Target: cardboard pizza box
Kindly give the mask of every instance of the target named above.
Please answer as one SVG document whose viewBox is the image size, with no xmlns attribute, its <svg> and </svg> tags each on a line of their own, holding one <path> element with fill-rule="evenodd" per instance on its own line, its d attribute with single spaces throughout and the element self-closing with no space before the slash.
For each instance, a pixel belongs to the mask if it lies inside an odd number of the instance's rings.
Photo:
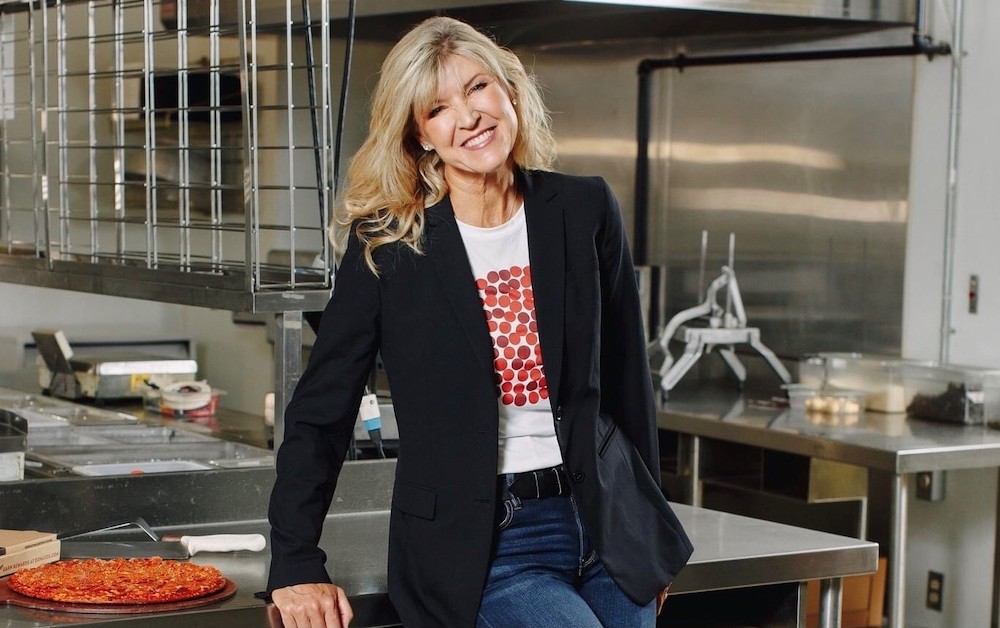
<svg viewBox="0 0 1000 628">
<path fill-rule="evenodd" d="M 20 530 L 0 529 L 0 556 L 10 554 L 36 546 L 56 539 L 56 533 L 43 532 L 31 530 Z"/>
<path fill-rule="evenodd" d="M 15 552 L 5 554 L 0 557 L 0 577 L 6 576 L 22 569 L 36 566 L 57 561 L 60 557 L 60 541 L 53 536 L 52 539 Z"/>
</svg>

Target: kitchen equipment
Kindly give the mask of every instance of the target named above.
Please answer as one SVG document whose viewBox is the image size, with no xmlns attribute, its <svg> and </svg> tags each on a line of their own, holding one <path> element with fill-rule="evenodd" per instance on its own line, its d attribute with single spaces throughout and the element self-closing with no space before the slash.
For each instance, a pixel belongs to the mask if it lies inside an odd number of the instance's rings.
<svg viewBox="0 0 1000 628">
<path fill-rule="evenodd" d="M 167 559 L 182 560 L 200 552 L 262 551 L 266 546 L 266 539 L 260 534 L 170 535 L 159 536 L 141 516 L 134 520 L 113 524 L 99 530 L 61 535 L 62 545 L 61 558 L 130 558 L 158 556 Z M 98 535 L 132 526 L 137 527 L 149 538 L 141 540 L 72 540 Z"/>
<path fill-rule="evenodd" d="M 254 446 L 213 438 L 208 441 L 198 441 L 105 445 L 98 448 L 87 445 L 80 445 L 45 447 L 33 447 L 26 455 L 27 459 L 40 463 L 55 473 L 62 474 L 73 473 L 77 474 L 128 475 L 134 471 L 144 473 L 209 470 L 223 468 L 273 466 L 274 451 Z"/>
<path fill-rule="evenodd" d="M 8 410 L 0 409 L 0 481 L 7 481 L 22 480 L 24 476 L 24 462 L 27 443 L 27 421 Z"/>
<path fill-rule="evenodd" d="M 193 379 L 197 371 L 197 362 L 192 359 L 151 355 L 122 353 L 117 355 L 75 356 L 65 334 L 60 330 L 37 329 L 31 332 L 40 353 L 39 378 L 41 385 L 55 396 L 71 399 L 81 398 L 112 399 L 140 397 L 148 382 L 153 381 L 160 386 Z"/>
<path fill-rule="evenodd" d="M 134 520 L 111 524 L 96 530 L 79 531 L 60 534 L 58 538 L 62 541 L 61 558 L 83 558 L 142 557 L 159 556 L 165 559 L 186 559 L 190 556 L 186 547 L 178 541 L 162 541 L 159 536 L 143 518 L 138 517 Z M 73 540 L 137 526 L 150 540 L 136 541 L 117 541 Z"/>
<path fill-rule="evenodd" d="M 160 473 L 194 471 L 199 471 L 213 469 L 210 465 L 191 460 L 154 460 L 119 463 L 91 464 L 75 465 L 70 468 L 74 474 L 85 476 L 138 475 L 143 475 L 149 473 Z"/>
<path fill-rule="evenodd" d="M 737 377 L 742 387 L 746 379 L 746 369 L 736 356 L 734 348 L 735 344 L 748 344 L 764 357 L 765 361 L 785 384 L 791 383 L 791 376 L 772 351 L 761 341 L 759 328 L 747 327 L 747 317 L 733 267 L 734 247 L 734 236 L 730 233 L 729 264 L 722 267 L 720 275 L 709 284 L 704 302 L 696 306 L 682 311 L 675 315 L 665 327 L 659 339 L 665 358 L 660 370 L 662 391 L 665 396 L 704 353 L 717 349 L 719 355 Z M 679 340 L 686 344 L 683 355 L 675 362 L 670 354 L 669 346 L 670 340 Z M 725 309 L 717 303 L 718 292 L 725 290 L 726 304 Z M 702 244 L 702 263 L 704 264 L 707 237 L 703 233 Z"/>
<path fill-rule="evenodd" d="M 13 412 L 23 417 L 28 421 L 29 429 L 70 426 L 82 427 L 93 426 L 106 426 L 133 427 L 138 426 L 138 418 L 131 414 L 104 409 L 72 405 L 54 406 L 40 408 L 29 408 L 13 410 Z"/>
</svg>

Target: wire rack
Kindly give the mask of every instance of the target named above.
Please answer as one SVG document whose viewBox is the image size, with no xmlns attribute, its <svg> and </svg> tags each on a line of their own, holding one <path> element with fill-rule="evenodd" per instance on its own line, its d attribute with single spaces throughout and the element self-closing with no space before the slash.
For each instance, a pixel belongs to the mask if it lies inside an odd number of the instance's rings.
<svg viewBox="0 0 1000 628">
<path fill-rule="evenodd" d="M 325 236 L 332 201 L 333 120 L 327 2 L 313 16 L 308 1 L 282 0 L 268 0 L 267 22 L 259 19 L 255 0 L 51 0 L 0 3 L 0 281 L 37 285 L 249 312 L 277 312 L 321 309 L 331 289 L 331 252 Z"/>
</svg>

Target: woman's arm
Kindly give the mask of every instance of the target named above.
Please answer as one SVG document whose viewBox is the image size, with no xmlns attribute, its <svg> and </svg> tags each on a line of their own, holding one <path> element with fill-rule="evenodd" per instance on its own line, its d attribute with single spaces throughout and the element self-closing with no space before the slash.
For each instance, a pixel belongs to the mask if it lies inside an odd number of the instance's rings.
<svg viewBox="0 0 1000 628">
<path fill-rule="evenodd" d="M 638 451 L 656 483 L 660 483 L 659 461 L 655 407 L 638 286 L 618 203 L 606 182 L 602 181 L 606 202 L 604 222 L 598 233 L 597 243 L 601 277 L 601 410 L 613 418 Z"/>
<path fill-rule="evenodd" d="M 323 523 L 331 502 L 337 479 L 349 446 L 365 381 L 371 372 L 379 343 L 380 316 L 378 280 L 365 265 L 359 241 L 352 235 L 337 275 L 334 290 L 323 316 L 321 326 L 307 366 L 285 412 L 284 438 L 276 458 L 277 477 L 271 496 L 269 511 L 272 555 L 268 591 L 297 584 L 330 582 L 325 566 L 326 556 L 318 546 Z"/>
</svg>

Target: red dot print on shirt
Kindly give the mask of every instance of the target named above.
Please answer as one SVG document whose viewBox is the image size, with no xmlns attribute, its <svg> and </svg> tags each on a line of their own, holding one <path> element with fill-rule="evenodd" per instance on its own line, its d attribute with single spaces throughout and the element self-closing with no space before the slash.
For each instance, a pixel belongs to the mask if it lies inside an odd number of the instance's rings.
<svg viewBox="0 0 1000 628">
<path fill-rule="evenodd" d="M 547 399 L 548 395 L 536 326 L 530 266 L 514 266 L 488 272 L 485 277 L 476 280 L 494 347 L 497 388 L 497 396 L 504 405 L 522 406 L 539 403 Z"/>
</svg>

